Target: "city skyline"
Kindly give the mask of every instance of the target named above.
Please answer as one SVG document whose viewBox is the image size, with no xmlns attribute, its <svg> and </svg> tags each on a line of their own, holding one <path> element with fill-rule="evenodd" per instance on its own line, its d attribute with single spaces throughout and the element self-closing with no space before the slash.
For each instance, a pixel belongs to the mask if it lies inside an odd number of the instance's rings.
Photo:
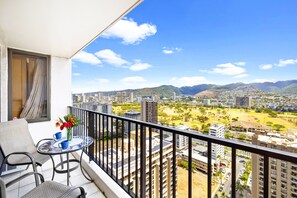
<svg viewBox="0 0 297 198">
<path fill-rule="evenodd" d="M 249 1 L 248 3 L 232 1 L 224 2 L 205 2 L 185 1 L 181 2 L 175 1 L 171 2 L 169 8 L 166 2 L 145 1 L 74 57 L 72 61 L 72 70 L 73 76 L 72 89 L 73 93 L 97 91 L 107 91 L 161 86 L 159 85 L 189 86 L 207 83 L 224 84 L 239 82 L 249 83 L 254 82 L 289 80 L 295 79 L 297 60 L 296 54 L 297 46 L 293 36 L 297 34 L 294 9 L 297 3 L 293 1 L 279 2 L 268 2 Z"/>
</svg>

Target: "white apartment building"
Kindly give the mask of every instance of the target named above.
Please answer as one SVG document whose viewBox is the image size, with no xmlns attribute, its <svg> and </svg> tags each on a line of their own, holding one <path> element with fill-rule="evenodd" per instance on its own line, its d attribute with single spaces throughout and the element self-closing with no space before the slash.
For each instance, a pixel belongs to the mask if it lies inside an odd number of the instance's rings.
<svg viewBox="0 0 297 198">
<path fill-rule="evenodd" d="M 219 124 L 215 122 L 211 127 L 210 125 L 209 131 L 209 135 L 215 136 L 217 137 L 224 138 L 225 134 L 225 125 L 221 124 Z M 219 157 L 217 156 L 224 157 L 224 155 L 225 147 L 222 145 L 212 144 L 212 159 L 214 159 L 218 164 L 217 158 Z"/>
<path fill-rule="evenodd" d="M 188 147 L 188 137 L 181 135 L 177 134 L 179 135 L 176 135 L 176 148 L 179 150 L 183 149 L 187 149 Z M 183 130 L 187 130 L 191 129 L 187 126 L 179 125 L 181 126 L 176 127 L 176 129 Z"/>
</svg>

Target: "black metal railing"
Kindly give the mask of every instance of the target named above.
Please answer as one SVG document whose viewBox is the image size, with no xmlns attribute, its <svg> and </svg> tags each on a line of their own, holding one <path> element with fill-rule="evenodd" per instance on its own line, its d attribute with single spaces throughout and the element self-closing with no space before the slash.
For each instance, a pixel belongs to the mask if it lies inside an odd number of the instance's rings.
<svg viewBox="0 0 297 198">
<path fill-rule="evenodd" d="M 236 194 L 236 154 L 238 150 L 252 153 L 264 157 L 259 159 L 263 165 L 263 188 L 259 190 L 263 192 L 263 197 L 268 198 L 269 194 L 269 168 L 270 170 L 269 161 L 272 158 L 289 162 L 296 163 L 297 159 L 296 154 L 264 147 L 253 145 L 193 132 L 180 130 L 173 128 L 113 115 L 105 114 L 69 106 L 69 112 L 77 116 L 80 121 L 80 126 L 74 128 L 74 132 L 78 135 L 88 135 L 94 138 L 94 144 L 86 150 L 87 155 L 100 167 L 132 197 L 177 197 L 177 152 L 176 147 L 177 135 L 187 136 L 188 140 L 188 197 L 192 197 L 193 182 L 192 171 L 192 154 L 193 140 L 205 141 L 207 145 L 207 197 L 210 198 L 214 196 L 212 193 L 212 147 L 213 144 L 222 145 L 231 148 L 231 197 L 235 198 Z M 169 133 L 172 137 L 171 141 L 164 139 L 164 133 Z M 158 192 L 158 196 L 154 195 Z"/>
</svg>

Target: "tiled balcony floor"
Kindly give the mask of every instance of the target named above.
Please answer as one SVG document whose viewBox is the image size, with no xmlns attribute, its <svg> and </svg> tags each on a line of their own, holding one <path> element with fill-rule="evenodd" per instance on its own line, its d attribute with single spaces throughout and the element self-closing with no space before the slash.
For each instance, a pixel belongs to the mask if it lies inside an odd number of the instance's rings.
<svg viewBox="0 0 297 198">
<path fill-rule="evenodd" d="M 80 168 L 77 169 L 70 173 L 71 177 L 70 178 L 70 185 L 73 186 L 82 186 L 85 190 L 87 193 L 87 197 L 90 198 L 103 198 L 105 197 L 102 193 L 94 183 L 87 180 L 82 174 Z M 35 183 L 34 176 L 28 176 L 28 177 L 13 185 L 8 188 L 7 189 L 7 194 L 8 198 L 17 198 L 22 196 L 34 188 L 35 188 Z M 51 180 L 52 174 L 52 163 L 50 159 L 49 161 L 45 163 L 42 167 L 38 167 L 38 172 L 42 173 L 46 181 L 47 180 Z M 2 177 L 5 181 L 6 182 L 13 180 L 13 179 L 33 170 L 31 165 L 30 168 L 27 170 L 2 176 Z M 55 173 L 54 181 L 67 185 L 66 176 L 68 174 L 59 174 Z M 60 160 L 59 156 L 55 156 L 54 158 L 56 165 Z M 69 158 L 73 158 L 72 156 Z"/>
</svg>

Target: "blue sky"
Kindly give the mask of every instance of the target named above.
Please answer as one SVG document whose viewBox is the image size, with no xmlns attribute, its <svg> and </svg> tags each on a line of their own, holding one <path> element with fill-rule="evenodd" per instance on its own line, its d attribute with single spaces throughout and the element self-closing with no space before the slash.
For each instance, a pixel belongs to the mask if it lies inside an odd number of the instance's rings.
<svg viewBox="0 0 297 198">
<path fill-rule="evenodd" d="M 197 0 L 146 0 L 72 59 L 72 88 L 74 93 L 97 91 L 121 90 L 131 88 L 153 87 L 161 85 L 188 86 L 207 83 L 224 84 L 239 82 L 247 83 L 252 82 L 275 81 L 296 79 L 297 69 L 297 0 L 281 0 L 211 0 L 207 1 Z"/>
</svg>

